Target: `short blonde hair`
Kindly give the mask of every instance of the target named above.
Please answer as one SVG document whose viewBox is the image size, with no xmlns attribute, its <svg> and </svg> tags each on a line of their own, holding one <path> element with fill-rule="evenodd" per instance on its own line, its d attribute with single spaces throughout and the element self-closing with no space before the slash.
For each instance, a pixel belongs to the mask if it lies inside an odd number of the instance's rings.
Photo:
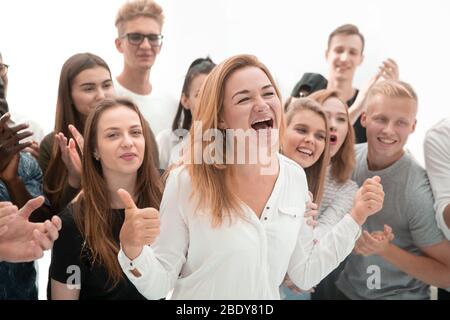
<svg viewBox="0 0 450 320">
<path fill-rule="evenodd" d="M 131 0 L 133 1 L 128 1 L 123 5 L 120 8 L 116 16 L 115 25 L 118 29 L 119 35 L 121 34 L 124 26 L 124 23 L 139 17 L 148 17 L 154 19 L 162 28 L 164 21 L 164 16 L 162 7 L 152 0 Z"/>
<path fill-rule="evenodd" d="M 417 95 L 415 91 L 411 85 L 405 82 L 398 80 L 386 80 L 375 84 L 369 91 L 367 101 L 373 96 L 380 95 L 391 98 L 408 98 L 413 100 L 417 105 L 418 99 Z"/>
</svg>

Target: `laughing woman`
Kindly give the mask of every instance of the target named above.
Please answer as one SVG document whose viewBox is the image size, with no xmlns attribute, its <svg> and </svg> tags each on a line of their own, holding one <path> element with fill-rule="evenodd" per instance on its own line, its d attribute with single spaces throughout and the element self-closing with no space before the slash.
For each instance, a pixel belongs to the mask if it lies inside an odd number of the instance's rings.
<svg viewBox="0 0 450 320">
<path fill-rule="evenodd" d="M 125 99 L 116 99 L 102 101 L 89 115 L 86 122 L 84 150 L 81 184 L 83 191 L 60 215 L 63 222 L 63 228 L 53 249 L 50 270 L 52 299 L 144 299 L 122 272 L 116 257 L 119 250 L 119 233 L 125 218 L 122 203 L 117 193 L 118 188 L 124 189 L 139 206 L 159 208 L 161 193 L 159 174 L 154 165 L 149 128 L 135 104 Z"/>
<path fill-rule="evenodd" d="M 199 146 L 195 138 L 191 140 L 191 150 L 205 156 L 200 162 L 185 158 L 183 165 L 173 170 L 168 178 L 161 205 L 161 232 L 152 246 L 145 245 L 153 242 L 138 227 L 147 221 L 138 215 L 133 201 L 122 194 L 127 216 L 120 234 L 121 250 L 118 257 L 122 270 L 143 296 L 150 299 L 163 298 L 173 289 L 173 299 L 280 299 L 279 287 L 287 273 L 299 288 L 308 289 L 315 285 L 332 270 L 351 252 L 365 218 L 381 209 L 384 195 L 378 177 L 366 182 L 357 201 L 357 209 L 343 219 L 317 243 L 314 241 L 313 228 L 306 223 L 305 209 L 308 198 L 308 188 L 304 171 L 299 165 L 279 154 L 279 132 L 283 131 L 283 116 L 279 92 L 267 68 L 253 56 L 239 55 L 227 59 L 213 70 L 203 85 L 198 106 L 203 112 L 196 115 L 196 120 L 201 121 L 203 133 L 227 131 L 226 140 L 203 138 Z M 258 145 L 258 155 L 267 155 L 269 159 L 233 164 L 240 150 L 233 145 L 240 140 L 239 133 L 256 134 L 256 140 L 243 146 L 247 156 Z M 210 153 L 211 143 L 215 144 L 214 162 Z"/>
</svg>

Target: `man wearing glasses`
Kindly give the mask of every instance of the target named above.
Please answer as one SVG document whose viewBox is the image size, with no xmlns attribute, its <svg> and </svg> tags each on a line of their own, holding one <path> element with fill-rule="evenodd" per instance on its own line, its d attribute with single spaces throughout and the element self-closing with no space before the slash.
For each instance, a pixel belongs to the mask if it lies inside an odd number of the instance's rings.
<svg viewBox="0 0 450 320">
<path fill-rule="evenodd" d="M 162 8 L 156 3 L 151 0 L 135 0 L 124 4 L 119 10 L 117 15 L 115 24 L 118 30 L 118 37 L 115 41 L 116 48 L 124 57 L 124 66 L 122 72 L 116 79 L 114 84 L 117 95 L 127 96 L 133 99 L 140 109 L 146 119 L 149 123 L 154 134 L 156 135 L 163 130 L 171 127 L 171 122 L 175 114 L 176 102 L 167 95 L 162 94 L 159 87 L 156 91 L 156 86 L 150 82 L 150 72 L 161 49 L 163 42 L 163 36 L 161 32 L 164 20 Z"/>
</svg>

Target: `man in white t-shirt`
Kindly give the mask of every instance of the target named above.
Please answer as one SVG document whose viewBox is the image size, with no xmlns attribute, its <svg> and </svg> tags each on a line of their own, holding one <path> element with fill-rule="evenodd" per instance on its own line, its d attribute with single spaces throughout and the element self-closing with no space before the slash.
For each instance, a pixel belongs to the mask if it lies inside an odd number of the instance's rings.
<svg viewBox="0 0 450 320">
<path fill-rule="evenodd" d="M 176 101 L 160 91 L 156 91 L 154 84 L 150 82 L 150 72 L 161 49 L 162 45 L 163 36 L 161 32 L 164 20 L 163 10 L 158 4 L 151 0 L 136 0 L 126 3 L 120 8 L 117 15 L 115 24 L 118 30 L 118 37 L 115 41 L 116 48 L 124 57 L 124 66 L 120 75 L 115 78 L 114 85 L 116 94 L 120 96 L 126 96 L 132 98 L 139 107 L 145 118 L 149 123 L 152 130 L 155 136 L 164 129 L 170 128 L 174 117 L 177 105 Z"/>
<path fill-rule="evenodd" d="M 448 240 L 450 240 L 450 117 L 440 121 L 427 131 L 424 143 L 424 149 L 426 169 L 431 185 L 435 200 L 436 219 L 438 226 L 442 231 Z M 446 291 L 439 288 L 438 295 L 438 300 L 450 300 L 450 288 Z"/>
</svg>

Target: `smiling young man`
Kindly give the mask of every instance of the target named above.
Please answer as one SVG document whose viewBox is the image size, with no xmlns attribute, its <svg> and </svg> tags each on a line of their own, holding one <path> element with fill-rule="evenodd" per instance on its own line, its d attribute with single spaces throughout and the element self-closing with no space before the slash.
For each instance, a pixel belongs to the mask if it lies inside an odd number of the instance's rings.
<svg viewBox="0 0 450 320">
<path fill-rule="evenodd" d="M 434 200 L 427 176 L 425 171 L 404 148 L 410 134 L 414 132 L 416 126 L 417 104 L 417 96 L 409 84 L 399 81 L 388 80 L 378 83 L 370 90 L 367 99 L 367 112 L 362 114 L 361 124 L 367 129 L 368 143 L 357 146 L 356 151 L 357 164 L 352 178 L 360 185 L 367 177 L 380 176 L 385 193 L 383 209 L 375 216 L 369 217 L 363 227 L 365 231 L 357 242 L 354 252 L 349 258 L 337 282 L 337 286 L 344 295 L 351 299 L 430 299 L 429 285 L 440 287 L 450 287 L 450 243 L 444 238 L 437 225 L 433 208 Z M 396 238 L 391 241 L 389 225 Z"/>
<path fill-rule="evenodd" d="M 325 58 L 328 65 L 328 76 L 326 80 L 319 74 L 311 74 L 315 78 L 316 86 L 311 86 L 311 77 L 303 77 L 304 83 L 301 81 L 297 83 L 296 88 L 300 88 L 305 84 L 309 89 L 307 95 L 318 90 L 326 88 L 338 92 L 342 100 L 346 102 L 349 108 L 349 113 L 350 119 L 354 125 L 356 143 L 363 143 L 367 141 L 365 128 L 360 124 L 360 116 L 363 111 L 363 106 L 367 91 L 379 78 L 399 80 L 399 75 L 398 66 L 394 60 L 390 59 L 386 59 L 379 68 L 379 70 L 373 78 L 371 78 L 361 91 L 355 88 L 353 83 L 355 74 L 357 69 L 364 61 L 364 57 L 365 39 L 358 27 L 352 24 L 345 24 L 338 27 L 329 34 L 327 48 L 325 52 Z"/>
<path fill-rule="evenodd" d="M 160 91 L 161 89 L 149 81 L 152 68 L 161 50 L 163 43 L 162 27 L 164 22 L 164 16 L 162 8 L 152 0 L 135 0 L 126 2 L 119 10 L 115 22 L 119 35 L 115 41 L 116 48 L 124 56 L 124 65 L 121 74 L 117 76 L 114 85 L 117 95 L 130 97 L 139 107 L 144 116 L 149 123 L 155 136 L 164 129 L 170 128 L 178 104 L 169 95 Z"/>
</svg>

